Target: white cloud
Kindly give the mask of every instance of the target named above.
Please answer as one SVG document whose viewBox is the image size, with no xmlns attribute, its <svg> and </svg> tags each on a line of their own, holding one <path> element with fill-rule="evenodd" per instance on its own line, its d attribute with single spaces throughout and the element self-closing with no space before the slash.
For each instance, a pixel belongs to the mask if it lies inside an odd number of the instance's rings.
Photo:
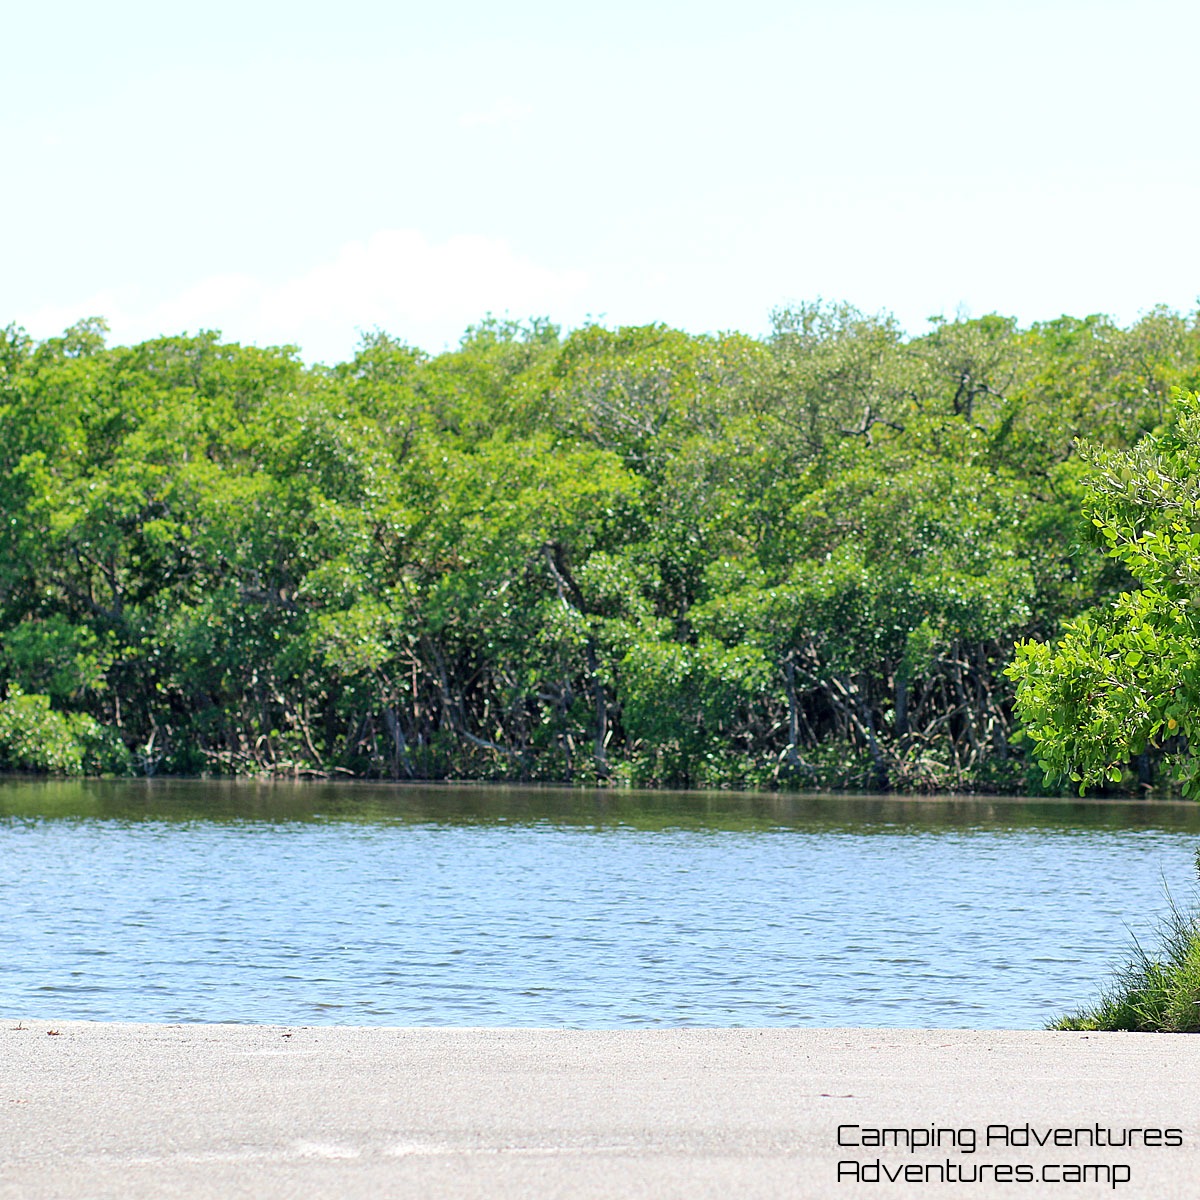
<svg viewBox="0 0 1200 1200">
<path fill-rule="evenodd" d="M 163 299 L 148 300 L 137 293 L 100 292 L 70 306 L 58 305 L 35 312 L 27 327 L 36 337 L 50 336 L 84 315 L 100 315 L 109 319 L 114 342 L 132 342 L 159 335 L 216 327 L 229 339 L 261 344 L 298 343 L 308 359 L 333 361 L 350 356 L 361 330 L 379 327 L 409 342 L 435 350 L 454 343 L 468 325 L 490 311 L 521 317 L 558 314 L 582 292 L 589 279 L 583 271 L 546 268 L 516 253 L 505 240 L 463 234 L 435 244 L 414 230 L 385 230 L 343 246 L 334 258 L 286 281 L 270 282 L 245 274 L 213 275 Z"/>
</svg>

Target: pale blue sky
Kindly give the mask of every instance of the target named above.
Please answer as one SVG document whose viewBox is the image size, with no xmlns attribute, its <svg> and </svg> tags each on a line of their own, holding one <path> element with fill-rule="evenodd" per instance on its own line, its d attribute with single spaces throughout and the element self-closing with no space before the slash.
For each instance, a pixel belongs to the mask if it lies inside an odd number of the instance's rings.
<svg viewBox="0 0 1200 1200">
<path fill-rule="evenodd" d="M 1126 322 L 1156 302 L 1191 310 L 1200 291 L 1200 172 L 1191 59 L 1200 34 L 1200 8 L 1186 3 L 878 3 L 616 3 L 590 7 L 534 2 L 453 4 L 211 2 L 203 6 L 74 1 L 5 14 L 6 63 L 1 75 L 4 247 L 0 268 L 0 325 L 12 319 L 44 337 L 83 315 L 107 315 L 118 342 L 212 326 L 241 341 L 298 341 L 308 357 L 330 361 L 350 354 L 360 329 L 377 326 L 436 351 L 488 310 L 577 324 L 592 315 L 613 324 L 660 320 L 692 330 L 765 329 L 773 305 L 822 297 L 892 311 L 913 331 L 932 313 L 1004 311 L 1025 321 L 1104 310 Z"/>
</svg>

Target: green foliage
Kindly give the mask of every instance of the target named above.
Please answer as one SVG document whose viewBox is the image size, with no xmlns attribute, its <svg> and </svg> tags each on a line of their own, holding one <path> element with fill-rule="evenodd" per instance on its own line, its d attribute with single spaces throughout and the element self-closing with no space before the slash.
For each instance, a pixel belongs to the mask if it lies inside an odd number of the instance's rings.
<svg viewBox="0 0 1200 1200">
<path fill-rule="evenodd" d="M 88 626 L 72 625 L 62 613 L 55 613 L 42 620 L 27 620 L 8 630 L 3 636 L 2 649 L 3 659 L 10 680 L 23 691 L 47 693 L 54 700 L 65 702 L 104 688 L 112 656 L 103 652 L 96 631 Z"/>
<path fill-rule="evenodd" d="M 1130 451 L 1114 452 L 1087 445 L 1083 451 L 1092 471 L 1087 483 L 1086 511 L 1105 554 L 1123 565 L 1141 587 L 1121 593 L 1112 603 L 1067 623 L 1063 637 L 1053 646 L 1035 642 L 1022 643 L 1009 673 L 1018 681 L 1017 705 L 1041 767 L 1051 779 L 1071 778 L 1082 792 L 1103 782 L 1122 783 L 1132 757 L 1170 749 L 1175 773 L 1186 795 L 1200 795 L 1200 769 L 1191 750 L 1200 734 L 1200 613 L 1196 599 L 1200 573 L 1200 395 L 1176 389 L 1173 424 L 1161 434 L 1146 436 Z"/>
<path fill-rule="evenodd" d="M 714 639 L 700 637 L 693 646 L 671 641 L 637 641 L 621 662 L 624 727 L 634 747 L 631 777 L 635 782 L 686 786 L 726 782 L 729 775 L 728 750 L 736 732 L 747 723 L 752 709 L 771 691 L 773 670 L 769 661 L 758 648 L 747 644 L 727 648 Z M 742 747 L 743 770 L 753 765 L 749 747 Z"/>
<path fill-rule="evenodd" d="M 550 322 L 484 319 L 452 351 L 430 356 L 376 330 L 343 365 L 306 368 L 292 349 L 239 347 L 210 332 L 109 348 L 95 319 L 38 344 L 11 326 L 0 334 L 0 684 L 7 689 L 8 765 L 25 769 L 460 777 L 727 785 L 1017 789 L 1028 786 L 1031 744 L 1051 762 L 1052 739 L 1016 744 L 1008 662 L 1015 641 L 1052 638 L 1068 620 L 1109 669 L 1154 671 L 1146 696 L 1186 671 L 1179 624 L 1165 607 L 1184 536 L 1168 519 L 1145 521 L 1148 459 L 1133 493 L 1096 484 L 1102 454 L 1122 451 L 1165 419 L 1170 385 L 1197 382 L 1200 334 L 1194 319 L 1156 310 L 1128 330 L 1095 316 L 1020 329 L 1005 317 L 935 322 L 925 335 L 906 338 L 891 318 L 818 303 L 777 312 L 768 338 L 590 325 L 564 336 Z M 1161 713 L 1134 694 L 1091 713 L 1097 747 L 1135 726 L 1149 757 L 1186 745 L 1190 709 Z M 1116 601 L 1124 624 L 1080 615 Z M 1070 453 L 1077 434 L 1099 447 L 1087 463 Z M 1097 534 L 1083 536 L 1078 512 L 1087 497 Z M 1173 442 L 1154 450 L 1170 468 Z"/>
<path fill-rule="evenodd" d="M 100 725 L 86 713 L 60 713 L 51 708 L 49 696 L 27 695 L 11 685 L 8 697 L 0 703 L 0 765 L 12 770 L 71 775 L 88 774 L 128 774 L 131 757 L 115 732 Z"/>
</svg>

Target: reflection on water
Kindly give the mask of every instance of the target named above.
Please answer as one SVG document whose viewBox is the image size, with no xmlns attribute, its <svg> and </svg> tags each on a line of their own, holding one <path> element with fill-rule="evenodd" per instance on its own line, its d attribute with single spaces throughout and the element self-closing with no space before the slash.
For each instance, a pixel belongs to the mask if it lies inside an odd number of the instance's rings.
<svg viewBox="0 0 1200 1200">
<path fill-rule="evenodd" d="M 1163 907 L 1164 880 L 1180 900 L 1189 897 L 1200 805 L 599 791 L 173 781 L 0 783 L 0 896 L 8 934 L 0 969 L 0 1012 L 16 1018 L 310 1023 L 587 1026 L 742 1025 L 1039 1026 L 1052 1015 L 1094 998 L 1134 930 L 1144 936 Z"/>
</svg>

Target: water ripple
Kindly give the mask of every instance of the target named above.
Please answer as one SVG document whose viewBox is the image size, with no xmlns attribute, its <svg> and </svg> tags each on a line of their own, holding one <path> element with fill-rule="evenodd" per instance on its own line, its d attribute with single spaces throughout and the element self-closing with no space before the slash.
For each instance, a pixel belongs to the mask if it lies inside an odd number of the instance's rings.
<svg viewBox="0 0 1200 1200">
<path fill-rule="evenodd" d="M 504 822 L 464 824 L 63 820 L 0 817 L 0 899 L 10 933 L 0 969 L 0 1006 L 14 1016 L 149 1021 L 578 1026 L 749 1025 L 1034 1026 L 1095 996 L 1133 931 L 1145 937 L 1167 878 L 1181 895 L 1187 891 L 1193 838 L 1174 830 L 983 829 L 876 833 L 800 826 L 739 830 L 605 828 Z"/>
</svg>

